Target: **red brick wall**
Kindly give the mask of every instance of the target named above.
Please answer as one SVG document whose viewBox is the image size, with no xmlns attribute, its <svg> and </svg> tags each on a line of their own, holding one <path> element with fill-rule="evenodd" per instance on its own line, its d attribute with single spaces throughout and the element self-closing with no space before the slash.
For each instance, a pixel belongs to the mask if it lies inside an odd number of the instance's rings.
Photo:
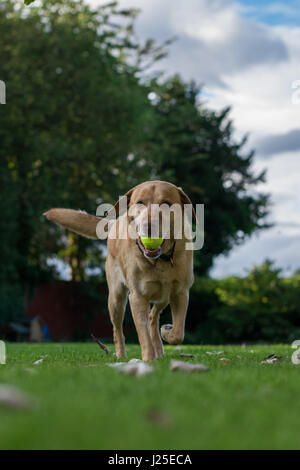
<svg viewBox="0 0 300 470">
<path fill-rule="evenodd" d="M 86 295 L 85 291 L 80 283 L 65 281 L 54 281 L 48 284 L 42 284 L 37 287 L 33 298 L 28 305 L 27 310 L 27 315 L 32 316 L 39 316 L 49 329 L 51 340 L 60 340 L 81 339 L 85 334 L 88 339 L 90 332 L 101 338 L 112 340 L 112 328 L 109 317 L 107 307 L 107 288 L 105 283 L 99 283 L 99 288 L 95 286 L 95 295 Z"/>
</svg>

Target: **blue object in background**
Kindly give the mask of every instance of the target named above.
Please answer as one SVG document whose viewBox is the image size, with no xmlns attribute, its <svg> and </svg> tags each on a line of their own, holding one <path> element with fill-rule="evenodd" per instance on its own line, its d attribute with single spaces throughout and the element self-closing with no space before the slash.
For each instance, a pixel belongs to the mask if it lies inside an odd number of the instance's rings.
<svg viewBox="0 0 300 470">
<path fill-rule="evenodd" d="M 50 341 L 50 335 L 49 330 L 47 325 L 43 325 L 42 327 L 45 339 L 45 341 Z"/>
</svg>

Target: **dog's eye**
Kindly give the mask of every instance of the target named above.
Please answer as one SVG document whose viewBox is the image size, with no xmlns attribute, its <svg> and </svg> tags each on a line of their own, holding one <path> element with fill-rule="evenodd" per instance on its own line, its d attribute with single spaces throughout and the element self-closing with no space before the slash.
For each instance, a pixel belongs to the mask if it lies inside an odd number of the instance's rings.
<svg viewBox="0 0 300 470">
<path fill-rule="evenodd" d="M 141 200 L 140 200 L 135 203 L 138 204 L 144 205 L 144 202 Z"/>
</svg>

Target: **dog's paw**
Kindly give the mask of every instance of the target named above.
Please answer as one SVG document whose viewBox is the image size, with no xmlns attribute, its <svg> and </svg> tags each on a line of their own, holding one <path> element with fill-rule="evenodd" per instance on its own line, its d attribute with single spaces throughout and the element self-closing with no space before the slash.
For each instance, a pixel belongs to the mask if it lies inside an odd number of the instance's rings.
<svg viewBox="0 0 300 470">
<path fill-rule="evenodd" d="M 160 330 L 161 334 L 161 338 L 162 337 L 164 341 L 168 342 L 168 335 L 169 333 L 172 329 L 172 325 L 170 324 L 165 324 L 167 325 L 162 325 Z"/>
<path fill-rule="evenodd" d="M 161 335 L 164 341 L 168 342 L 169 344 L 174 345 L 180 344 L 182 343 L 184 338 L 184 334 L 173 332 L 173 325 L 167 324 L 168 325 L 163 325 L 161 328 Z"/>
</svg>

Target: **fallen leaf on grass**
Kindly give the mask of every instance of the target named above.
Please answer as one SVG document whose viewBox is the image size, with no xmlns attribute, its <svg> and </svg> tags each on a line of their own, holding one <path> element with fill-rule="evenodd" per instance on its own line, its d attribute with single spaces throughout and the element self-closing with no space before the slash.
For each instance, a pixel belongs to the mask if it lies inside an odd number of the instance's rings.
<svg viewBox="0 0 300 470">
<path fill-rule="evenodd" d="M 206 354 L 209 355 L 219 355 L 225 352 L 223 351 L 206 351 Z"/>
<path fill-rule="evenodd" d="M 33 365 L 39 365 L 40 364 L 45 360 L 42 358 L 38 360 L 33 363 Z"/>
<path fill-rule="evenodd" d="M 154 369 L 151 365 L 147 364 L 140 360 L 136 360 L 136 362 L 131 362 L 132 360 L 127 363 L 126 362 L 112 363 L 108 364 L 109 367 L 116 368 L 120 373 L 128 375 L 133 375 L 139 377 L 147 375 L 150 373 L 152 373 Z"/>
<path fill-rule="evenodd" d="M 124 374 L 129 375 L 133 375 L 139 377 L 141 377 L 153 372 L 154 368 L 150 365 L 142 362 L 137 362 L 139 363 L 132 364 L 128 364 L 124 367 L 121 367 L 119 371 Z"/>
<path fill-rule="evenodd" d="M 165 428 L 169 427 L 172 423 L 173 421 L 171 417 L 164 409 L 160 408 L 153 407 L 148 410 L 145 415 L 146 420 L 151 423 L 157 425 L 158 427 Z"/>
<path fill-rule="evenodd" d="M 277 362 L 282 359 L 283 356 L 278 356 L 274 354 L 272 354 L 268 356 L 261 361 L 262 364 L 271 364 Z"/>
<path fill-rule="evenodd" d="M 11 408 L 16 408 L 20 409 L 29 408 L 31 404 L 29 397 L 15 387 L 7 385 L 0 385 L 0 405 L 2 405 Z"/>
<path fill-rule="evenodd" d="M 195 354 L 181 353 L 180 354 L 181 357 L 187 357 L 194 358 L 197 356 Z"/>
<path fill-rule="evenodd" d="M 222 363 L 229 363 L 230 361 L 230 359 L 224 357 L 219 359 Z"/>
<path fill-rule="evenodd" d="M 181 370 L 187 372 L 200 372 L 209 370 L 209 369 L 206 365 L 202 364 L 193 364 L 181 361 L 175 360 L 171 360 L 171 364 L 170 367 L 171 371 L 176 371 Z"/>
<path fill-rule="evenodd" d="M 183 349 L 181 346 L 176 346 L 174 349 L 174 350 L 179 351 Z"/>
</svg>

